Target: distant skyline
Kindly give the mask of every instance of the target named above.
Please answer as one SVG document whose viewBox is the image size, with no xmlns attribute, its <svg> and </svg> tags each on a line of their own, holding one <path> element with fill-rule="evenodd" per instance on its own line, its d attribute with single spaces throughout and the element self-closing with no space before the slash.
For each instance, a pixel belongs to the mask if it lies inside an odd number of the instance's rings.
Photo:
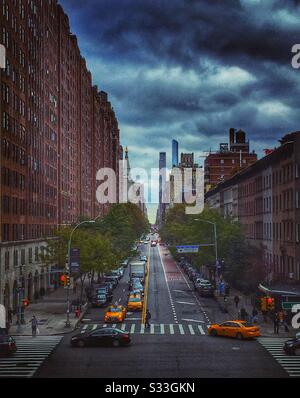
<svg viewBox="0 0 300 398">
<path fill-rule="evenodd" d="M 119 121 L 122 145 L 128 146 L 132 167 L 157 168 L 159 152 L 167 152 L 167 165 L 171 166 L 173 137 L 179 142 L 181 152 L 195 152 L 195 161 L 201 164 L 198 154 L 209 149 L 217 150 L 220 142 L 227 142 L 229 127 L 245 130 L 250 141 L 251 150 L 255 150 L 260 158 L 263 154 L 263 149 L 278 146 L 278 139 L 288 132 L 300 130 L 300 70 L 291 67 L 292 46 L 300 40 L 300 0 L 218 0 L 214 1 L 194 0 L 153 1 L 135 0 L 60 0 L 69 17 L 72 32 L 77 35 L 80 48 L 93 75 L 93 82 L 108 94 Z M 149 208 L 149 217 L 153 223 L 156 211 Z"/>
</svg>

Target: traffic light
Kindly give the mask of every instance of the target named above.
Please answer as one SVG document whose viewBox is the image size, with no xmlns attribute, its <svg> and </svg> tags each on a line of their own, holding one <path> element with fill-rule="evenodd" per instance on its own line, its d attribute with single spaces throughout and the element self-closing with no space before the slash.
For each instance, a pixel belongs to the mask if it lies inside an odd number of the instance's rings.
<svg viewBox="0 0 300 398">
<path fill-rule="evenodd" d="M 66 286 L 66 276 L 65 275 L 61 275 L 60 277 L 60 281 L 62 286 Z"/>
<path fill-rule="evenodd" d="M 29 300 L 27 299 L 23 299 L 22 301 L 23 307 L 28 307 L 29 305 Z"/>
<path fill-rule="evenodd" d="M 267 309 L 270 310 L 274 310 L 275 308 L 275 302 L 274 298 L 268 297 L 267 300 Z"/>
<path fill-rule="evenodd" d="M 66 286 L 70 287 L 70 276 L 68 275 L 64 276 L 66 277 L 66 282 L 65 286 Z"/>
<path fill-rule="evenodd" d="M 275 302 L 274 298 L 270 297 L 262 297 L 261 300 L 261 310 L 264 311 L 274 310 L 275 308 Z"/>
<path fill-rule="evenodd" d="M 267 311 L 267 299 L 266 297 L 262 297 L 261 300 L 261 311 Z"/>
</svg>

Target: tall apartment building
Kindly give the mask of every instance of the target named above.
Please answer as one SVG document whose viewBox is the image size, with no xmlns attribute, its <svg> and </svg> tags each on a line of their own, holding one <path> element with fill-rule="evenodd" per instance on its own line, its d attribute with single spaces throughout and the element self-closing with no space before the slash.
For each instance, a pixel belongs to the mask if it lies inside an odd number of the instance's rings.
<svg viewBox="0 0 300 398">
<path fill-rule="evenodd" d="M 119 145 L 119 132 L 117 119 L 106 94 L 92 85 L 92 77 L 80 52 L 76 37 L 71 33 L 68 18 L 56 0 L 0 0 L 0 43 L 6 47 L 6 67 L 0 71 L 1 94 L 0 101 L 1 133 L 1 155 L 0 162 L 1 168 L 0 195 L 1 199 L 0 226 L 0 302 L 15 308 L 17 297 L 17 286 L 23 287 L 25 296 L 30 299 L 40 287 L 48 287 L 55 274 L 55 267 L 42 267 L 39 256 L 47 237 L 51 237 L 57 225 L 76 223 L 81 216 L 92 218 L 108 211 L 110 205 L 100 205 L 96 200 L 96 171 L 103 167 L 113 168 L 118 175 Z"/>
<path fill-rule="evenodd" d="M 257 160 L 257 156 L 254 151 L 250 153 L 249 141 L 246 141 L 246 133 L 241 130 L 236 131 L 232 127 L 229 131 L 229 143 L 221 143 L 219 151 L 214 153 L 210 153 L 206 158 L 204 163 L 205 173 L 205 190 L 206 192 L 221 182 L 225 181 L 237 172 L 253 163 Z"/>
<path fill-rule="evenodd" d="M 210 207 L 218 209 L 224 216 L 231 215 L 243 225 L 247 239 L 264 251 L 264 264 L 269 281 L 274 280 L 286 281 L 291 280 L 300 281 L 300 131 L 284 135 L 279 147 L 273 150 L 269 154 L 206 193 L 206 202 Z"/>
</svg>

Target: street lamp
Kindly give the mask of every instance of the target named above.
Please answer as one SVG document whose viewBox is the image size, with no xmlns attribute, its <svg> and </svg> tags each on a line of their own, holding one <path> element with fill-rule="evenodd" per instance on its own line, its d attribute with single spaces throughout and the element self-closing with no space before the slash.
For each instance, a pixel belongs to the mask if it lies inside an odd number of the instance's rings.
<svg viewBox="0 0 300 398">
<path fill-rule="evenodd" d="M 207 220 L 199 219 L 194 219 L 194 221 L 198 221 L 206 223 L 208 223 L 214 226 L 214 238 L 215 244 L 214 242 L 215 250 L 215 256 L 216 264 L 215 263 L 216 267 L 218 263 L 218 257 L 217 240 L 217 224 L 213 222 Z"/>
<path fill-rule="evenodd" d="M 83 221 L 76 225 L 71 232 L 68 244 L 68 264 L 66 268 L 66 271 L 70 273 L 70 258 L 71 246 L 71 242 L 73 234 L 78 227 L 86 223 L 95 223 L 95 220 L 89 220 L 87 221 Z M 70 286 L 67 286 L 67 314 L 66 327 L 70 327 L 71 326 L 69 317 L 70 307 L 70 303 L 69 294 Z"/>
</svg>

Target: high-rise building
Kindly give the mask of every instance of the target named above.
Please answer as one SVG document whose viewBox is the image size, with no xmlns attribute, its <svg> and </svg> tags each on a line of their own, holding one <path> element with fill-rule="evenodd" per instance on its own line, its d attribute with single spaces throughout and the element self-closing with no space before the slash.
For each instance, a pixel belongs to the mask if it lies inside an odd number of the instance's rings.
<svg viewBox="0 0 300 398">
<path fill-rule="evenodd" d="M 205 190 L 206 192 L 214 187 L 218 184 L 226 180 L 240 170 L 252 164 L 257 160 L 257 156 L 255 152 L 250 153 L 249 145 L 249 141 L 246 141 L 246 133 L 241 130 L 236 131 L 232 128 L 229 129 L 229 143 L 221 143 L 219 151 L 209 154 L 206 158 L 204 163 L 205 171 Z"/>
<path fill-rule="evenodd" d="M 160 172 L 159 179 L 159 201 L 158 216 L 158 220 L 161 225 L 165 220 L 165 216 L 166 204 L 162 202 L 164 202 L 164 194 L 166 187 L 166 157 L 166 152 L 160 152 L 159 155 L 159 174 Z"/>
<path fill-rule="evenodd" d="M 172 167 L 178 167 L 178 143 L 174 138 L 172 141 Z"/>
<path fill-rule="evenodd" d="M 267 282 L 274 282 L 300 281 L 300 131 L 287 134 L 280 141 L 280 146 L 271 151 L 265 156 L 206 193 L 205 198 L 208 206 L 219 210 L 224 217 L 232 217 L 243 225 L 246 238 L 250 243 L 263 250 L 264 258 L 261 265 L 264 269 Z"/>
<path fill-rule="evenodd" d="M 49 1 L 34 0 L 30 1 L 4 1 L 0 11 L 0 24 L 1 28 L 0 43 L 6 47 L 6 68 L 0 70 L 0 76 L 1 164 L 0 196 L 1 200 L 0 227 L 0 300 L 15 310 L 18 285 L 24 287 L 26 298 L 30 299 L 42 287 L 47 288 L 51 280 L 57 277 L 52 267 L 42 264 L 39 255 L 45 245 L 45 238 L 53 236 L 53 232 L 59 224 L 69 224 L 77 222 L 81 216 L 93 218 L 108 211 L 110 205 L 101 205 L 96 200 L 96 172 L 103 167 L 113 168 L 118 176 L 119 144 L 119 132 L 117 119 L 106 94 L 92 85 L 92 77 L 80 52 L 76 37 L 71 33 L 68 17 L 56 0 Z"/>
</svg>

